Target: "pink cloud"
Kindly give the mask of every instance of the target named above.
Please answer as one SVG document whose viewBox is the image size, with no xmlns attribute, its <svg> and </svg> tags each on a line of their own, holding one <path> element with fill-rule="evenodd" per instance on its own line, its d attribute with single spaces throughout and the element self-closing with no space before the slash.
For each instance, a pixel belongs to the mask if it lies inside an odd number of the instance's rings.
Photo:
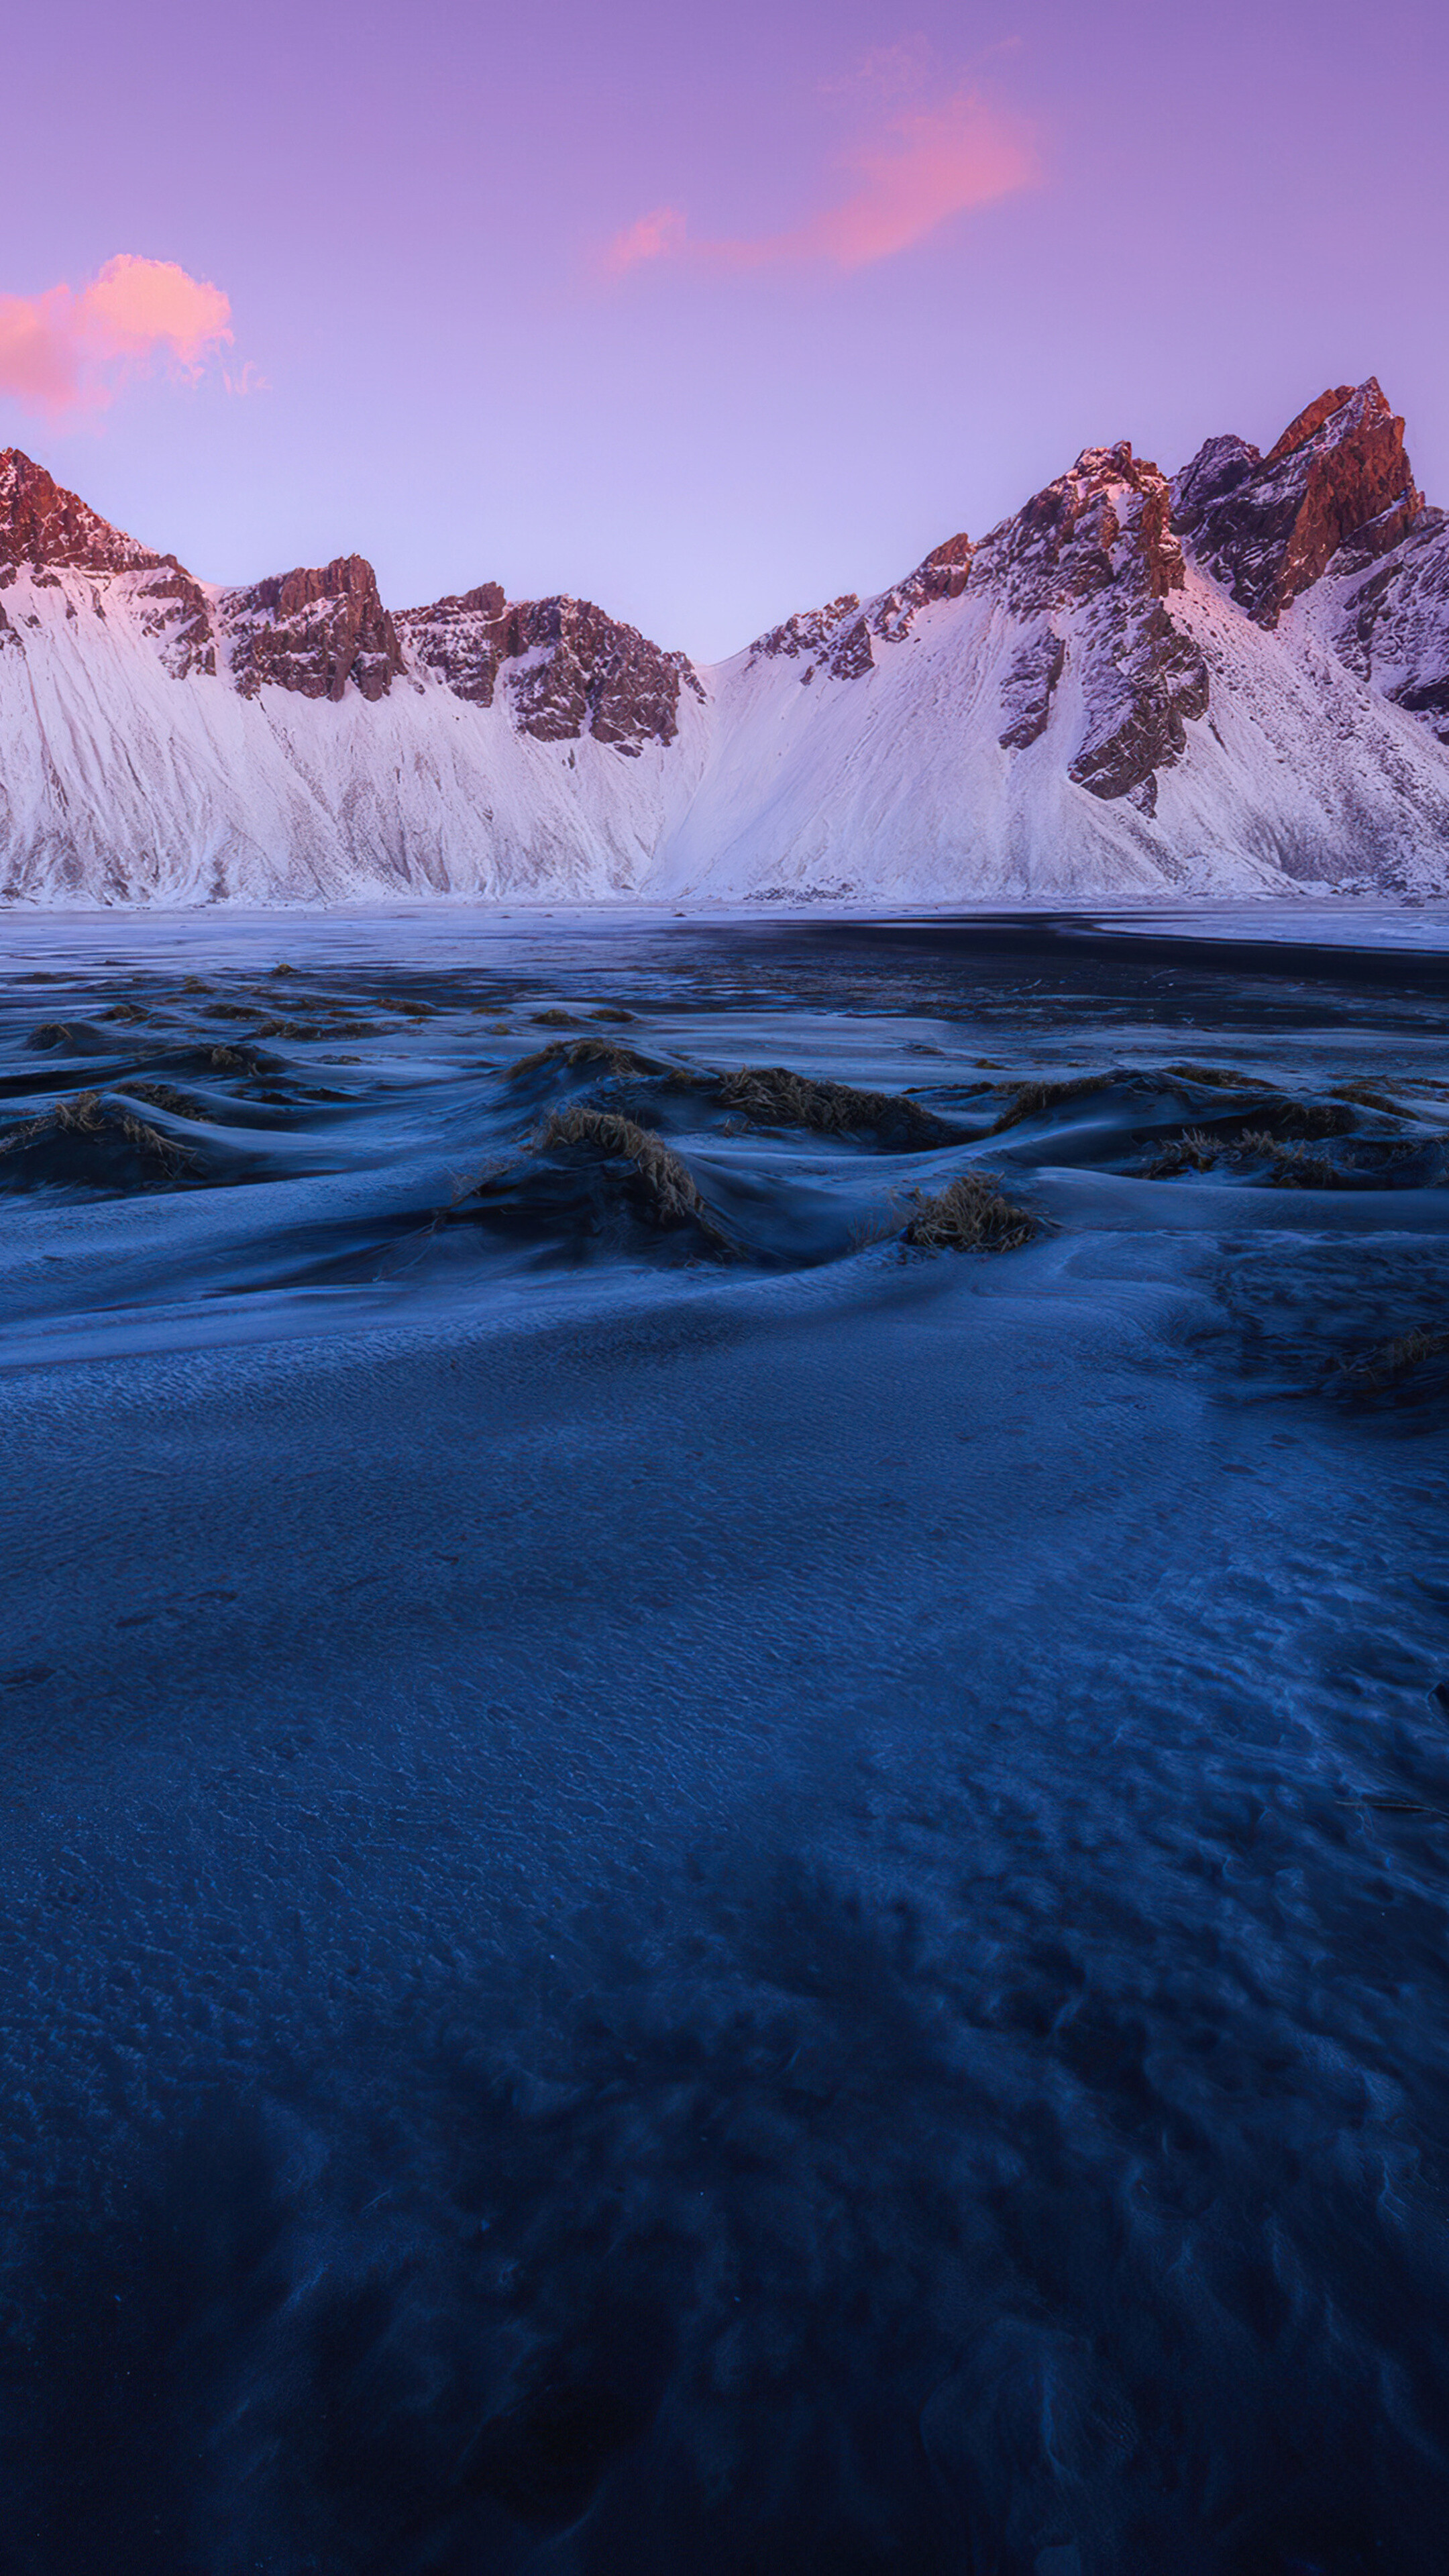
<svg viewBox="0 0 1449 2576">
<path fill-rule="evenodd" d="M 229 299 L 215 285 L 194 278 L 178 265 L 121 253 L 78 289 L 62 283 L 35 297 L 0 295 L 0 394 L 11 394 L 31 409 L 54 417 L 104 409 L 126 378 L 161 360 L 173 375 L 193 383 L 210 357 L 232 340 Z"/>
<path fill-rule="evenodd" d="M 604 268 L 616 277 L 642 263 L 680 256 L 741 272 L 780 264 L 826 261 L 847 272 L 896 255 L 922 240 L 952 216 L 1005 196 L 1033 182 L 1039 165 L 1030 138 L 1019 124 L 971 93 L 961 93 L 937 107 L 916 108 L 894 115 L 878 138 L 857 148 L 846 163 L 855 184 L 790 230 L 753 238 L 690 240 L 682 211 L 663 207 L 616 236 L 605 251 Z"/>
<path fill-rule="evenodd" d="M 686 250 L 686 217 L 680 209 L 665 206 L 648 213 L 619 233 L 606 247 L 602 264 L 608 273 L 618 276 L 637 265 Z"/>
</svg>

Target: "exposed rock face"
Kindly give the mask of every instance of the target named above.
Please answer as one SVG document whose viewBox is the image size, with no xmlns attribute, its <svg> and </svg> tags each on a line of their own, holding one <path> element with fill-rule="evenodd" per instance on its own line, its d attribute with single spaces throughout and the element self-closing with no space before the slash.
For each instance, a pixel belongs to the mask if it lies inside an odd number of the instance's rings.
<svg viewBox="0 0 1449 2576">
<path fill-rule="evenodd" d="M 576 740 L 586 732 L 629 756 L 637 756 L 646 741 L 671 742 L 677 734 L 679 693 L 683 684 L 702 697 L 701 685 L 686 656 L 662 651 L 631 627 L 611 619 L 593 604 L 564 597 L 509 605 L 499 584 L 492 583 L 401 614 L 396 623 L 404 643 L 460 698 L 482 706 L 492 705 L 501 672 L 507 680 L 510 705 L 519 729 L 543 740 Z"/>
<path fill-rule="evenodd" d="M 1215 439 L 1186 467 L 1173 488 L 1177 525 L 1190 539 L 1194 555 L 1258 622 L 1271 629 L 1289 602 L 1318 580 L 1341 549 L 1351 545 L 1367 562 L 1388 553 L 1403 538 L 1423 507 L 1403 444 L 1404 421 L 1392 414 L 1375 378 L 1357 388 L 1339 387 L 1320 396 L 1291 424 L 1265 459 L 1240 439 Z"/>
<path fill-rule="evenodd" d="M 685 654 L 663 651 L 631 627 L 613 620 L 591 603 L 556 597 L 509 608 L 504 624 L 504 653 L 524 666 L 506 675 L 514 717 L 519 729 L 543 740 L 577 739 L 586 731 L 629 756 L 638 756 L 646 740 L 669 743 L 676 737 L 681 684 L 703 697 L 700 682 Z"/>
<path fill-rule="evenodd" d="M 1366 682 L 1426 723 L 1442 743 L 1449 744 L 1449 519 L 1443 511 L 1425 509 L 1395 551 L 1345 594 L 1333 641 L 1341 659 Z"/>
<path fill-rule="evenodd" d="M 0 566 L 12 575 L 19 566 L 28 566 L 36 580 L 44 582 L 60 567 L 105 575 L 149 573 L 156 577 L 138 587 L 137 596 L 154 603 L 143 620 L 173 676 L 184 677 L 194 670 L 215 671 L 215 653 L 209 609 L 201 586 L 172 555 L 160 556 L 106 522 L 19 450 L 0 453 Z M 91 595 L 94 612 L 105 617 L 99 590 Z"/>
<path fill-rule="evenodd" d="M 909 576 L 862 606 L 858 593 L 845 593 L 815 611 L 798 613 L 755 640 L 750 649 L 750 663 L 771 657 L 806 658 L 801 681 L 809 684 L 820 670 L 842 681 L 862 677 L 876 665 L 872 637 L 892 644 L 905 640 L 917 610 L 935 601 L 957 598 L 967 585 L 973 552 L 970 538 L 961 533 L 935 548 Z"/>
<path fill-rule="evenodd" d="M 426 607 L 400 612 L 395 621 L 400 640 L 461 699 L 485 707 L 492 706 L 500 662 L 508 650 L 508 613 L 502 586 L 490 581 L 462 595 L 449 595 Z"/>
<path fill-rule="evenodd" d="M 751 662 L 784 656 L 790 659 L 821 656 L 833 638 L 860 610 L 859 595 L 851 591 L 815 610 L 797 613 L 756 639 L 749 649 Z"/>
<path fill-rule="evenodd" d="M 955 599 L 967 586 L 974 550 L 970 537 L 962 532 L 944 541 L 929 553 L 901 587 L 904 595 L 918 605 L 937 599 Z"/>
<path fill-rule="evenodd" d="M 309 697 L 339 701 L 350 680 L 368 701 L 381 698 L 404 666 L 394 624 L 380 601 L 372 566 L 354 554 L 321 568 L 299 569 L 223 595 L 219 612 L 227 636 L 233 682 L 242 696 L 252 697 L 267 682 Z"/>
<path fill-rule="evenodd" d="M 1156 807 L 1155 771 L 1177 760 L 1185 745 L 1185 721 L 1205 715 L 1209 697 L 1208 669 L 1196 644 L 1175 625 L 1163 602 L 1185 584 L 1185 570 L 1165 477 L 1125 443 L 1085 451 L 1072 468 L 978 546 L 969 572 L 973 586 L 992 585 L 1011 615 L 1035 622 L 1006 673 L 1002 689 L 1003 747 L 1023 750 L 1042 733 L 1069 650 L 1054 622 L 1073 611 L 1071 652 L 1078 664 L 1087 722 L 1069 771 L 1074 781 L 1102 799 L 1129 796 L 1147 813 Z"/>
<path fill-rule="evenodd" d="M 900 642 L 909 634 L 916 612 L 930 603 L 958 598 L 967 586 L 974 551 L 971 540 L 963 533 L 944 541 L 898 584 L 871 603 L 867 619 L 868 631 L 888 642 Z"/>
<path fill-rule="evenodd" d="M 57 485 L 49 474 L 20 451 L 13 448 L 0 453 L 0 564 L 50 568 L 58 565 L 99 572 L 121 572 L 175 565 L 175 557 L 161 557 L 110 525 L 72 493 Z"/>
<path fill-rule="evenodd" d="M 1065 644 L 1055 630 L 1048 624 L 1028 634 L 1008 665 L 1001 684 L 1001 705 L 1006 724 L 999 738 L 1002 748 L 1025 749 L 1045 731 L 1054 692 L 1064 666 Z"/>
<path fill-rule="evenodd" d="M 168 558 L 152 576 L 137 585 L 136 598 L 146 604 L 143 623 L 156 641 L 161 657 L 174 677 L 184 678 L 194 670 L 212 674 L 216 671 L 216 647 L 209 605 L 198 581 Z M 98 614 L 105 615 L 99 599 L 94 604 Z"/>
</svg>

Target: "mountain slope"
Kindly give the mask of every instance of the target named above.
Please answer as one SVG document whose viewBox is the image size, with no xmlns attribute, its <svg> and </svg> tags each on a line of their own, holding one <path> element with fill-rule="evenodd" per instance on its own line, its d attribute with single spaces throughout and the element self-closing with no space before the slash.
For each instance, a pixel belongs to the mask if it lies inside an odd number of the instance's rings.
<svg viewBox="0 0 1449 2576">
<path fill-rule="evenodd" d="M 1095 449 L 979 543 L 952 537 L 892 591 L 796 615 L 725 664 L 702 672 L 584 601 L 507 602 L 496 583 L 394 615 L 361 556 L 223 591 L 113 529 L 16 450 L 0 456 L 0 889 L 9 901 L 359 900 L 416 892 L 616 898 L 1055 898 L 1331 888 L 1401 892 L 1449 886 L 1449 523 L 1417 493 L 1397 420 L 1374 381 L 1312 403 L 1265 457 L 1237 438 L 1212 439 L 1171 483 L 1125 444 Z"/>
</svg>

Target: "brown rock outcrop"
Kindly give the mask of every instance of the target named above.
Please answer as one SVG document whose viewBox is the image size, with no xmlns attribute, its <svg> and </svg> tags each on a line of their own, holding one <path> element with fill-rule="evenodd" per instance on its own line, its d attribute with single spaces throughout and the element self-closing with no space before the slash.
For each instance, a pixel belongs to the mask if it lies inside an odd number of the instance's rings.
<svg viewBox="0 0 1449 2576">
<path fill-rule="evenodd" d="M 98 572 L 118 572 L 176 566 L 176 558 L 160 556 L 113 527 L 17 448 L 0 452 L 0 564 L 28 565 L 36 569 L 65 566 Z"/>
<path fill-rule="evenodd" d="M 381 698 L 405 666 L 392 620 L 382 605 L 372 567 L 364 558 L 354 554 L 319 568 L 302 568 L 223 595 L 219 614 L 228 642 L 232 681 L 242 696 L 252 697 L 266 683 L 309 697 L 339 701 L 350 681 L 368 701 Z"/>
<path fill-rule="evenodd" d="M 1336 388 L 1321 395 L 1296 418 L 1264 459 L 1242 440 L 1215 439 L 1178 477 L 1174 489 L 1176 524 L 1190 539 L 1194 555 L 1262 626 L 1273 628 L 1289 602 L 1320 579 L 1340 550 L 1351 546 L 1366 562 L 1388 553 L 1406 534 L 1423 507 L 1403 444 L 1404 422 L 1392 414 L 1376 378 L 1356 388 Z"/>
<path fill-rule="evenodd" d="M 525 662 L 525 668 L 506 675 L 518 729 L 544 740 L 575 739 L 587 732 L 628 756 L 638 756 L 646 741 L 671 742 L 677 734 L 680 690 L 686 684 L 702 699 L 703 689 L 686 655 L 659 649 L 634 628 L 614 620 L 590 602 L 558 596 L 509 608 L 505 630 L 507 658 Z"/>
<path fill-rule="evenodd" d="M 1185 723 L 1206 713 L 1209 695 L 1207 665 L 1193 640 L 1175 625 L 1163 602 L 1185 584 L 1185 566 L 1172 519 L 1170 488 L 1158 468 L 1123 443 L 1084 451 L 1071 471 L 1041 492 L 976 548 L 970 583 L 992 586 L 1011 615 L 1034 622 L 1003 677 L 1003 747 L 1021 750 L 1040 737 L 1068 652 L 1075 658 L 1087 720 L 1068 773 L 1076 783 L 1104 800 L 1127 796 L 1146 813 L 1156 806 L 1156 771 L 1175 762 L 1185 746 Z M 1052 621 L 1076 610 L 1069 644 Z"/>
<path fill-rule="evenodd" d="M 400 612 L 394 620 L 400 640 L 461 699 L 484 707 L 492 706 L 499 666 L 507 650 L 508 611 L 502 586 L 490 581 L 464 594 L 446 596 L 428 606 Z"/>
<path fill-rule="evenodd" d="M 193 670 L 215 671 L 215 651 L 209 607 L 200 585 L 173 555 L 159 555 L 109 524 L 19 450 L 12 448 L 0 455 L 0 566 L 11 572 L 26 565 L 39 582 L 54 576 L 56 567 L 100 574 L 155 574 L 134 594 L 143 602 L 142 621 L 175 676 L 183 677 Z M 92 604 L 104 615 L 98 595 Z"/>
<path fill-rule="evenodd" d="M 460 698 L 482 706 L 492 705 L 500 680 L 507 680 L 512 715 L 519 729 L 545 741 L 575 740 L 587 733 L 629 756 L 637 756 L 646 741 L 671 742 L 677 734 L 679 695 L 683 685 L 702 697 L 703 689 L 686 655 L 665 651 L 589 602 L 563 597 L 508 604 L 500 584 L 491 583 L 399 615 L 397 629 L 410 650 Z"/>
<path fill-rule="evenodd" d="M 1002 748 L 1025 749 L 1038 739 L 1046 727 L 1052 698 L 1065 663 L 1065 643 L 1059 634 L 1049 625 L 1030 632 L 1014 654 L 1001 682 L 1001 711 L 1007 722 L 998 739 Z"/>
<path fill-rule="evenodd" d="M 819 656 L 840 627 L 860 609 L 860 595 L 852 592 L 840 596 L 815 610 L 797 613 L 755 639 L 748 650 L 751 664 L 764 658 Z"/>
</svg>

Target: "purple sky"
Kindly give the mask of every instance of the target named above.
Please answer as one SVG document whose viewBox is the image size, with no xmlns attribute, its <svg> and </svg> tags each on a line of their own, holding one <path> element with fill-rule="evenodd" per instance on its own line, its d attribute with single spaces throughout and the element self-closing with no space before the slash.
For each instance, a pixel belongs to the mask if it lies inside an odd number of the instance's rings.
<svg viewBox="0 0 1449 2576">
<path fill-rule="evenodd" d="M 1220 428 L 1267 443 L 1322 386 L 1376 372 L 1409 424 L 1411 454 L 1430 497 L 1449 502 L 1448 12 L 1382 0 L 1375 6 L 1036 0 L 896 7 L 887 0 L 734 0 L 726 12 L 658 0 L 550 0 L 549 7 L 263 0 L 227 11 L 178 0 L 50 0 L 6 29 L 6 148 L 0 164 L 0 444 L 19 443 L 116 520 L 213 579 L 239 580 L 356 548 L 370 555 L 394 607 L 498 577 L 515 597 L 569 588 L 706 659 L 842 588 L 879 588 L 958 527 L 978 534 L 1091 443 L 1122 435 L 1170 468 Z M 115 260 L 175 263 L 197 286 Z"/>
</svg>

